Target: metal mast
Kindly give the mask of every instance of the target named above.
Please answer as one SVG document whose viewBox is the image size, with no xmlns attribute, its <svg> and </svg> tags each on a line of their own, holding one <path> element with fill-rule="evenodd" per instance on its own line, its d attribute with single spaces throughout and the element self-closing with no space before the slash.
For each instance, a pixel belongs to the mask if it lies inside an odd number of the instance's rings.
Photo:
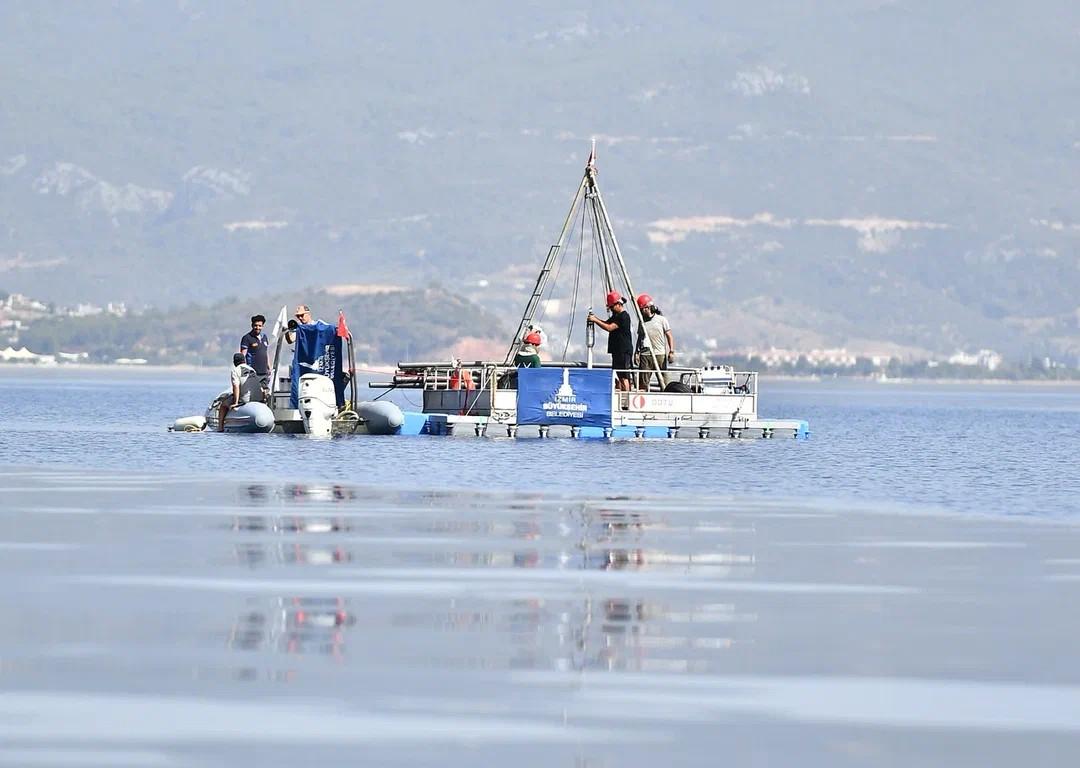
<svg viewBox="0 0 1080 768">
<path fill-rule="evenodd" d="M 586 190 L 587 173 L 578 188 L 558 239 L 557 243 L 551 246 L 546 260 L 538 276 L 537 281 L 504 362 L 506 366 L 511 365 L 522 344 L 522 337 L 526 329 L 532 322 L 553 268 L 560 252 L 564 245 L 577 208 Z"/>
<path fill-rule="evenodd" d="M 606 208 L 596 182 L 595 144 L 594 140 L 583 178 L 574 197 L 557 242 L 551 247 L 504 361 L 504 365 L 510 366 L 523 343 L 522 338 L 526 329 L 531 325 L 554 266 L 565 243 L 579 204 L 585 199 L 590 203 L 596 228 L 597 239 L 600 249 L 600 258 L 607 290 L 614 290 L 614 282 L 603 234 L 610 240 L 610 250 L 626 288 L 631 295 L 629 301 L 642 328 L 644 319 L 634 297 L 633 287 Z M 651 353 L 655 364 L 659 368 L 655 353 Z"/>
<path fill-rule="evenodd" d="M 615 261 L 627 290 L 630 294 L 629 301 L 639 322 L 639 326 L 644 334 L 644 319 L 636 300 L 636 297 L 628 271 L 620 249 L 605 205 L 596 182 L 596 168 L 591 157 L 586 170 L 586 178 L 589 188 L 589 195 L 593 197 L 600 213 L 604 228 L 611 242 L 611 248 Z M 658 361 L 650 346 L 650 352 L 654 365 L 659 370 Z"/>
</svg>

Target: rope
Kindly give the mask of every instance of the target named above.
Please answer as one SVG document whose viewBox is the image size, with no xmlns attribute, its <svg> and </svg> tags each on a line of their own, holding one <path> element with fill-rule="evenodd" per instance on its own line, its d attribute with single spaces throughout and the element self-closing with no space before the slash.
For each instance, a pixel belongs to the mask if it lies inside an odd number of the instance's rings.
<svg viewBox="0 0 1080 768">
<path fill-rule="evenodd" d="M 484 375 L 482 375 L 483 382 L 480 388 L 475 390 L 465 390 L 466 392 L 470 391 L 474 391 L 477 393 L 472 402 L 462 415 L 470 415 L 473 408 L 479 399 L 480 393 L 484 392 L 487 387 L 489 381 L 495 381 L 495 372 L 496 368 L 493 366 L 489 366 L 491 367 L 485 368 Z M 486 374 L 490 373 L 490 379 Z M 466 400 L 468 399 L 468 395 L 466 393 Z"/>
<path fill-rule="evenodd" d="M 742 406 L 746 398 L 750 394 L 749 385 L 749 377 L 744 386 L 744 391 L 742 397 L 732 415 L 729 425 L 729 434 L 732 430 L 736 419 L 739 415 Z"/>
<path fill-rule="evenodd" d="M 397 389 L 397 385 L 395 385 L 388 388 L 381 394 L 375 397 L 371 402 L 374 402 L 389 394 L 393 391 Z"/>
</svg>

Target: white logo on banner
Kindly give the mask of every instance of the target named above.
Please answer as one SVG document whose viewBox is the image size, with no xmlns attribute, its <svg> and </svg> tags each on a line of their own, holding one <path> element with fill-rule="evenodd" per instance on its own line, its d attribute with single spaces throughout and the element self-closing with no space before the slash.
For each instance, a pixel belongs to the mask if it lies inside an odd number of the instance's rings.
<svg viewBox="0 0 1080 768">
<path fill-rule="evenodd" d="M 589 406 L 585 403 L 579 403 L 569 380 L 570 369 L 563 368 L 563 381 L 551 400 L 543 403 L 544 417 L 553 418 L 565 418 L 584 419 Z"/>
</svg>

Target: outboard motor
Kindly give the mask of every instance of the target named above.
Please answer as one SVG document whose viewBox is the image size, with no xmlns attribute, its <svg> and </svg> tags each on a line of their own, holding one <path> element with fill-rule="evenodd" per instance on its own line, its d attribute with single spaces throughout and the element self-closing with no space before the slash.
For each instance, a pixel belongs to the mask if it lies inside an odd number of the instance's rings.
<svg viewBox="0 0 1080 768">
<path fill-rule="evenodd" d="M 319 374 L 310 373 L 300 376 L 298 390 L 299 409 L 301 413 L 305 432 L 310 435 L 330 437 L 332 429 L 332 421 L 337 412 L 336 397 L 333 381 L 329 377 Z"/>
</svg>

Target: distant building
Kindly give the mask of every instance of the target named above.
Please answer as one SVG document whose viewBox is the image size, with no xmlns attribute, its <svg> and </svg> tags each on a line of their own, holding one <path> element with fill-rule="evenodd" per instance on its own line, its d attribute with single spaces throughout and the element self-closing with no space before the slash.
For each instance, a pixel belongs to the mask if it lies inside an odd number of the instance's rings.
<svg viewBox="0 0 1080 768">
<path fill-rule="evenodd" d="M 983 349 L 975 353 L 967 353 L 960 350 L 948 358 L 947 362 L 951 364 L 961 366 L 980 367 L 992 372 L 1001 366 L 1002 362 L 1002 356 L 993 350 Z"/>
<path fill-rule="evenodd" d="M 0 350 L 0 362 L 9 363 L 27 363 L 41 365 L 55 365 L 57 361 L 55 356 L 38 354 L 30 351 L 24 346 L 17 350 L 10 346 Z"/>
</svg>

